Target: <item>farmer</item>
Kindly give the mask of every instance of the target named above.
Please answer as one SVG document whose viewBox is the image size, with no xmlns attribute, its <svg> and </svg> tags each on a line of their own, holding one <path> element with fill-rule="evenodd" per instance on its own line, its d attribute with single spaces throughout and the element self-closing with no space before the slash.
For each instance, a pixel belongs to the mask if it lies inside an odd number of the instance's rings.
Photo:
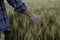
<svg viewBox="0 0 60 40">
<path fill-rule="evenodd" d="M 39 26 L 40 25 L 40 21 L 39 17 L 35 14 L 34 14 L 28 10 L 25 4 L 20 0 L 7 0 L 7 2 L 15 9 L 13 10 L 19 13 L 23 13 L 29 17 L 33 22 L 34 23 L 35 23 Z M 0 0 L 0 33 L 2 33 L 3 32 L 5 36 L 5 39 L 3 40 L 9 40 L 8 36 L 11 31 L 10 25 L 7 14 L 4 2 L 4 0 Z"/>
</svg>

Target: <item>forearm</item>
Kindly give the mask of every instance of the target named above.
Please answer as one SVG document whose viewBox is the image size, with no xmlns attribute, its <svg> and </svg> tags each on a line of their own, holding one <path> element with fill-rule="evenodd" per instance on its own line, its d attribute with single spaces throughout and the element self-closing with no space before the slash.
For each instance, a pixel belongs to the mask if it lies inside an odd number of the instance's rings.
<svg viewBox="0 0 60 40">
<path fill-rule="evenodd" d="M 26 15 L 30 17 L 34 14 L 33 13 L 27 9 L 26 9 L 24 13 Z"/>
</svg>

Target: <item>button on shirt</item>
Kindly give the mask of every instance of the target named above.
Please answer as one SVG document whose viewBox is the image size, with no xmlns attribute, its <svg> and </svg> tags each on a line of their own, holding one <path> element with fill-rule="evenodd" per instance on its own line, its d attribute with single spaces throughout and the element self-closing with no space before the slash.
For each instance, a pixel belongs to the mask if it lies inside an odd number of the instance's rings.
<svg viewBox="0 0 60 40">
<path fill-rule="evenodd" d="M 0 32 L 2 32 L 6 29 L 9 31 L 11 31 L 10 24 L 10 22 L 9 22 L 6 10 L 4 3 L 4 0 L 0 0 Z M 25 11 L 26 9 L 26 5 L 20 0 L 7 0 L 7 2 L 14 8 L 14 12 L 15 10 L 16 12 L 21 13 Z"/>
</svg>

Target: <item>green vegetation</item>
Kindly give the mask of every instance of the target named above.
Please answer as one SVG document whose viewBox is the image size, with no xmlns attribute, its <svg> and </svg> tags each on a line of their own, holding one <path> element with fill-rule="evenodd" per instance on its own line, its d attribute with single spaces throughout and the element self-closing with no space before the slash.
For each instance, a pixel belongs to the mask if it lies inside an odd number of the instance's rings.
<svg viewBox="0 0 60 40">
<path fill-rule="evenodd" d="M 28 17 L 22 13 L 18 13 L 14 11 L 13 10 L 11 6 L 9 6 L 6 2 L 6 6 L 8 13 L 8 15 L 10 20 L 12 31 L 10 37 L 10 39 L 9 40 L 13 39 L 14 40 L 60 40 L 60 0 L 37 0 L 40 2 L 25 2 L 29 10 L 30 10 L 38 15 L 39 15 L 39 16 L 42 20 L 43 21 L 42 26 L 38 27 L 37 25 L 32 23 L 32 21 L 28 18 L 30 17 Z"/>
</svg>

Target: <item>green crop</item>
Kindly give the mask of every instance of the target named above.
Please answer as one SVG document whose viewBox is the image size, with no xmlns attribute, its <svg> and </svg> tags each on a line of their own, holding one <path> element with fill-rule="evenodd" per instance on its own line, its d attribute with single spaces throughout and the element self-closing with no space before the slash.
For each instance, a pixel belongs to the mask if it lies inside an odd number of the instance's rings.
<svg viewBox="0 0 60 40">
<path fill-rule="evenodd" d="M 34 25 L 30 19 L 28 19 L 30 18 L 25 15 L 23 14 L 25 13 L 18 13 L 14 11 L 13 10 L 11 6 L 9 6 L 6 2 L 6 6 L 8 13 L 7 11 L 11 25 L 12 31 L 10 35 L 10 39 L 8 40 L 60 40 L 60 0 L 37 0 L 40 2 L 25 2 L 29 10 L 35 13 L 35 14 L 39 15 L 40 19 L 41 17 L 42 22 L 43 22 L 41 26 L 39 28 L 35 23 Z M 25 1 L 27 0 L 23 0 Z"/>
</svg>

